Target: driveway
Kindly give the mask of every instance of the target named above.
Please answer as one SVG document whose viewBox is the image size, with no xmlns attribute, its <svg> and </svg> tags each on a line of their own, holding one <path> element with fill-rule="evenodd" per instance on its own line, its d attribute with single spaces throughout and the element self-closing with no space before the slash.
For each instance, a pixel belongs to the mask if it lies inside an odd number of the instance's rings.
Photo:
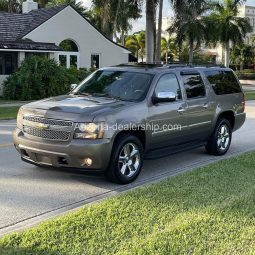
<svg viewBox="0 0 255 255">
<path fill-rule="evenodd" d="M 0 124 L 0 235 L 32 225 L 42 220 L 78 207 L 86 203 L 95 201 L 141 185 L 165 178 L 217 160 L 222 159 L 217 157 L 207 155 L 202 147 L 201 148 L 152 161 L 146 161 L 144 167 L 142 174 L 134 184 L 126 186 L 120 186 L 107 182 L 102 175 L 86 174 L 75 171 L 68 171 L 39 168 L 25 163 L 21 161 L 12 144 L 11 133 L 15 126 L 15 121 L 2 121 Z M 247 121 L 243 128 L 235 133 L 233 137 L 233 142 L 230 151 L 225 157 L 236 155 L 243 152 L 255 149 L 255 101 L 247 103 Z"/>
</svg>

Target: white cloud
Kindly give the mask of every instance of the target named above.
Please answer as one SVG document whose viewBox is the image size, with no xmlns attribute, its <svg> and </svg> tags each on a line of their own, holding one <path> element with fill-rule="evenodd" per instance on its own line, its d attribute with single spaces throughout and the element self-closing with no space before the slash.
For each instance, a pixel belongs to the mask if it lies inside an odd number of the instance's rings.
<svg viewBox="0 0 255 255">
<path fill-rule="evenodd" d="M 82 1 L 84 6 L 89 8 L 90 6 L 91 8 L 91 0 L 81 0 L 81 3 Z"/>
</svg>

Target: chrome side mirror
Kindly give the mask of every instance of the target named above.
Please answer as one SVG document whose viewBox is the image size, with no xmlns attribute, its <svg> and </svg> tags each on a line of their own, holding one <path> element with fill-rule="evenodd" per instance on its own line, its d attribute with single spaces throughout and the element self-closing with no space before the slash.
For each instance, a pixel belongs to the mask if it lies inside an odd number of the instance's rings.
<svg viewBox="0 0 255 255">
<path fill-rule="evenodd" d="M 71 92 L 72 91 L 78 87 L 78 85 L 76 84 L 71 84 L 70 87 Z"/>
<path fill-rule="evenodd" d="M 164 102 L 173 102 L 177 100 L 177 97 L 175 93 L 171 92 L 160 92 L 155 96 L 153 98 L 153 102 L 154 104 Z"/>
</svg>

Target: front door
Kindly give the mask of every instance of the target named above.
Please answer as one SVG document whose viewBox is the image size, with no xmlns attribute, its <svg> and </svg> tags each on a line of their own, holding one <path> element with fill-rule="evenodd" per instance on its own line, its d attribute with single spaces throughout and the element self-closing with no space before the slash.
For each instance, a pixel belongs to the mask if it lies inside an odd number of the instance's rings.
<svg viewBox="0 0 255 255">
<path fill-rule="evenodd" d="M 183 98 L 182 91 L 178 79 L 174 73 L 169 73 L 161 76 L 155 88 L 154 94 L 156 95 L 160 92 L 172 92 L 176 94 L 176 101 L 172 102 L 158 103 L 149 107 L 149 111 L 148 124 L 151 129 L 149 133 L 150 135 L 149 144 L 150 142 L 150 148 L 154 149 L 173 145 L 180 144 L 186 141 L 187 137 L 187 122 L 186 118 L 183 113 L 186 111 L 187 105 Z"/>
</svg>

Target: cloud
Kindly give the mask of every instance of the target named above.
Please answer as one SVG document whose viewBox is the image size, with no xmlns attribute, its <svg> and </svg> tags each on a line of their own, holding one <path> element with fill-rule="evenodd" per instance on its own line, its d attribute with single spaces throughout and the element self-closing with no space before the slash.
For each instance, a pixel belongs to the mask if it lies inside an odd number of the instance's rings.
<svg viewBox="0 0 255 255">
<path fill-rule="evenodd" d="M 82 1 L 84 6 L 89 8 L 90 6 L 91 8 L 91 3 L 92 5 L 91 0 L 81 0 L 81 3 Z"/>
</svg>

